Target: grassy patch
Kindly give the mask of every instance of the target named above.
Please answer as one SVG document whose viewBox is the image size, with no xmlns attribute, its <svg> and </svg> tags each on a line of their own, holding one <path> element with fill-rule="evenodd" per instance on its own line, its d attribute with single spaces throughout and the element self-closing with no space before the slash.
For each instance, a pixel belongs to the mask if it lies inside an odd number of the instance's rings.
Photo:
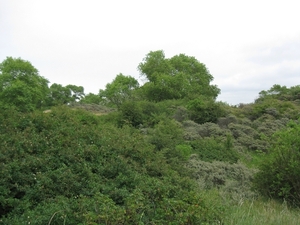
<svg viewBox="0 0 300 225">
<path fill-rule="evenodd" d="M 274 225 L 298 225 L 300 220 L 300 211 L 296 209 L 292 209 L 288 208 L 287 204 L 283 203 L 282 204 L 274 200 L 265 200 L 259 199 L 257 200 L 240 200 L 238 204 L 232 205 L 227 212 L 227 216 L 224 219 L 224 224 L 233 225 L 239 224 L 240 225 L 251 225 L 255 224 Z"/>
</svg>

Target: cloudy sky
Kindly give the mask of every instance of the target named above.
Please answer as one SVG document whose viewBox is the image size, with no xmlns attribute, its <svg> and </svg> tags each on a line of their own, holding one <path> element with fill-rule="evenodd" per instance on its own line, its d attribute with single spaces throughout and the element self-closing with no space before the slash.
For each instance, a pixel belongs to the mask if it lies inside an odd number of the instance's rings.
<svg viewBox="0 0 300 225">
<path fill-rule="evenodd" d="M 218 100 L 233 104 L 253 102 L 261 90 L 267 90 L 274 84 L 293 86 L 300 84 L 300 22 L 299 4 L 297 0 L 204 0 L 106 0 L 0 0 L 0 62 L 8 56 L 19 57 L 29 61 L 39 70 L 40 74 L 46 78 L 52 83 L 80 85 L 84 87 L 86 93 L 96 93 L 114 79 L 117 74 L 122 73 L 139 79 L 138 65 L 149 51 L 164 50 L 167 58 L 183 53 L 189 56 L 193 56 L 206 65 L 210 72 L 215 77 L 213 82 L 222 90 Z"/>
</svg>

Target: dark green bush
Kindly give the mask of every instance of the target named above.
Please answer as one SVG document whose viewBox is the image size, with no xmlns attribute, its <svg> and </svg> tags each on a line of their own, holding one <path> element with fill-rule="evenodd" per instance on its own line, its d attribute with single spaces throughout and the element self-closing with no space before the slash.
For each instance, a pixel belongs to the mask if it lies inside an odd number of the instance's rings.
<svg viewBox="0 0 300 225">
<path fill-rule="evenodd" d="M 179 123 L 174 120 L 169 119 L 165 117 L 164 119 L 160 121 L 157 125 L 155 125 L 153 129 L 149 130 L 149 134 L 148 136 L 149 142 L 155 146 L 157 150 L 161 150 L 164 148 L 175 149 L 175 146 L 183 141 L 183 132 L 181 128 Z"/>
<path fill-rule="evenodd" d="M 232 138 L 229 134 L 226 138 L 227 139 L 215 138 L 205 138 L 192 141 L 190 143 L 193 149 L 193 153 L 195 153 L 198 155 L 199 159 L 205 161 L 209 162 L 216 161 L 224 161 L 232 163 L 236 163 L 238 159 L 238 155 L 233 148 Z"/>
<path fill-rule="evenodd" d="M 213 123 L 217 122 L 218 118 L 223 117 L 226 115 L 226 111 L 222 103 L 213 101 L 213 100 L 202 98 L 198 98 L 196 99 L 190 100 L 187 105 L 187 109 L 189 110 L 190 118 L 192 120 L 200 124 L 207 122 L 211 122 Z"/>
<path fill-rule="evenodd" d="M 288 128 L 276 132 L 272 138 L 273 139 L 271 146 L 269 150 L 270 154 L 260 166 L 260 171 L 256 174 L 255 181 L 255 186 L 258 191 L 267 196 L 288 201 L 288 202 L 297 206 L 300 206 L 300 138 L 299 140 L 300 132 L 300 127 L 299 123 L 290 122 L 287 127 Z"/>
<path fill-rule="evenodd" d="M 0 221 L 4 224 L 91 224 L 190 224 L 211 223 L 215 221 L 222 221 L 220 217 L 222 212 L 221 208 L 212 207 L 204 202 L 201 194 L 197 194 L 196 184 L 186 174 L 182 163 L 170 164 L 161 151 L 155 151 L 154 146 L 148 143 L 146 139 L 137 129 L 124 125 L 121 129 L 88 112 L 63 107 L 51 109 L 48 113 L 36 112 L 24 114 L 13 111 L 0 111 Z M 164 124 L 158 124 L 156 128 L 156 137 L 162 139 L 157 142 L 167 146 L 173 144 L 175 151 L 179 136 L 173 134 L 177 134 L 175 120 Z M 169 124 L 174 124 L 170 133 L 166 133 Z M 165 134 L 160 138 L 159 134 Z"/>
<path fill-rule="evenodd" d="M 135 127 L 139 126 L 139 125 L 143 124 L 143 112 L 141 107 L 137 102 L 133 101 L 129 101 L 125 102 L 121 105 L 119 110 L 120 110 L 121 117 L 120 118 L 120 124 L 124 124 L 131 125 Z"/>
</svg>

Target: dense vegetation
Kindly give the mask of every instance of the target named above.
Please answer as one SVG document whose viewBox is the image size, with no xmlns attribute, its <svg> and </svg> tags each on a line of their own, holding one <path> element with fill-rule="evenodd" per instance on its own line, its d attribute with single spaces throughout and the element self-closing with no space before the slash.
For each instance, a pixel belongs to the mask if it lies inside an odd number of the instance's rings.
<svg viewBox="0 0 300 225">
<path fill-rule="evenodd" d="M 63 86 L 55 83 L 48 87 L 48 83 L 28 61 L 9 57 L 0 64 L 0 169 L 0 224 L 210 224 L 297 224 L 300 219 L 298 208 L 300 204 L 300 143 L 299 138 L 300 86 L 289 87 L 275 85 L 266 91 L 261 91 L 258 98 L 252 103 L 233 106 L 215 100 L 220 92 L 217 86 L 209 84 L 213 79 L 206 66 L 193 57 L 182 54 L 167 59 L 162 51 L 149 52 L 137 68 L 147 81 L 141 86 L 134 77 L 119 74 L 97 94 L 84 94 L 84 87 L 73 85 Z"/>
</svg>

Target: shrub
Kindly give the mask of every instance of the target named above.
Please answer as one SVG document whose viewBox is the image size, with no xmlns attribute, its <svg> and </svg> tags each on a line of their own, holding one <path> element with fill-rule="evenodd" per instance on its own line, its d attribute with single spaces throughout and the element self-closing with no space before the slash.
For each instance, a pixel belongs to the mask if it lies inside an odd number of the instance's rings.
<svg viewBox="0 0 300 225">
<path fill-rule="evenodd" d="M 252 182 L 255 170 L 249 169 L 244 165 L 240 163 L 234 164 L 230 164 L 226 162 L 215 161 L 213 162 L 207 162 L 197 159 L 197 157 L 192 157 L 187 164 L 187 168 L 192 168 L 194 172 L 194 175 L 200 188 L 203 189 L 212 189 L 217 188 L 225 195 L 227 195 L 231 198 L 238 201 L 242 198 L 247 198 L 249 199 L 255 196 L 255 194 L 251 189 Z"/>
<path fill-rule="evenodd" d="M 52 108 L 50 113 L 36 112 L 24 114 L 13 111 L 0 111 L 0 221 L 4 224 L 99 224 L 192 224 L 209 223 L 216 220 L 221 221 L 221 212 L 203 201 L 201 195 L 197 193 L 196 185 L 186 174 L 187 169 L 183 167 L 181 163 L 171 165 L 161 151 L 155 151 L 154 146 L 148 143 L 140 131 L 130 126 L 117 127 L 109 123 L 104 123 L 101 118 L 84 111 L 63 107 Z M 157 137 L 160 138 L 159 134 L 163 134 L 161 145 L 165 144 L 176 153 L 176 147 L 179 143 L 180 136 L 176 129 L 177 123 L 173 121 L 167 121 L 156 126 Z M 178 150 L 185 150 L 187 146 L 178 146 Z"/>
<path fill-rule="evenodd" d="M 174 150 L 176 145 L 181 143 L 183 140 L 183 133 L 180 124 L 174 120 L 173 120 L 166 118 L 165 119 L 160 121 L 157 125 L 154 126 L 154 128 L 149 130 L 149 137 L 148 135 L 149 142 L 155 146 L 157 150 L 161 150 L 164 148 L 168 148 Z"/>
<path fill-rule="evenodd" d="M 187 140 L 193 140 L 206 137 L 220 137 L 218 136 L 226 137 L 227 133 L 227 131 L 223 129 L 222 129 L 216 124 L 208 122 L 207 123 L 199 124 L 195 123 L 194 121 L 188 120 L 182 123 L 184 130 L 184 138 Z"/>
<path fill-rule="evenodd" d="M 136 127 L 143 123 L 143 115 L 142 108 L 136 102 L 132 101 L 125 101 L 120 107 L 121 116 L 120 120 L 120 124 L 129 124 L 135 127 Z"/>
<path fill-rule="evenodd" d="M 190 145 L 184 144 L 180 144 L 176 146 L 175 149 L 175 150 L 179 156 L 180 155 L 184 160 L 187 160 L 190 156 L 192 152 L 192 147 Z"/>
<path fill-rule="evenodd" d="M 268 158 L 262 163 L 260 167 L 260 171 L 256 174 L 255 181 L 255 186 L 258 191 L 267 196 L 280 199 L 285 200 L 295 205 L 300 206 L 300 138 L 299 140 L 300 132 L 300 125 L 294 122 L 290 122 L 286 129 L 276 132 L 273 137 L 273 141 L 269 150 L 270 154 Z"/>
<path fill-rule="evenodd" d="M 231 123 L 237 123 L 237 119 L 234 115 L 230 114 L 225 117 L 222 117 L 218 119 L 217 124 L 222 128 L 228 128 L 228 125 Z"/>
<path fill-rule="evenodd" d="M 211 162 L 215 160 L 220 161 L 224 161 L 228 162 L 233 163 L 237 162 L 238 158 L 238 155 L 233 148 L 232 139 L 233 138 L 229 135 L 228 135 L 225 140 L 218 138 L 219 139 L 211 138 L 205 138 L 197 140 L 191 141 L 190 143 L 193 149 L 193 153 L 197 154 L 200 160 Z"/>
<path fill-rule="evenodd" d="M 204 98 L 199 98 L 191 100 L 188 103 L 187 108 L 189 111 L 190 115 L 190 119 L 200 124 L 207 122 L 217 122 L 218 118 L 226 115 L 226 111 L 222 103 L 213 101 L 214 100 L 208 100 Z"/>
</svg>

